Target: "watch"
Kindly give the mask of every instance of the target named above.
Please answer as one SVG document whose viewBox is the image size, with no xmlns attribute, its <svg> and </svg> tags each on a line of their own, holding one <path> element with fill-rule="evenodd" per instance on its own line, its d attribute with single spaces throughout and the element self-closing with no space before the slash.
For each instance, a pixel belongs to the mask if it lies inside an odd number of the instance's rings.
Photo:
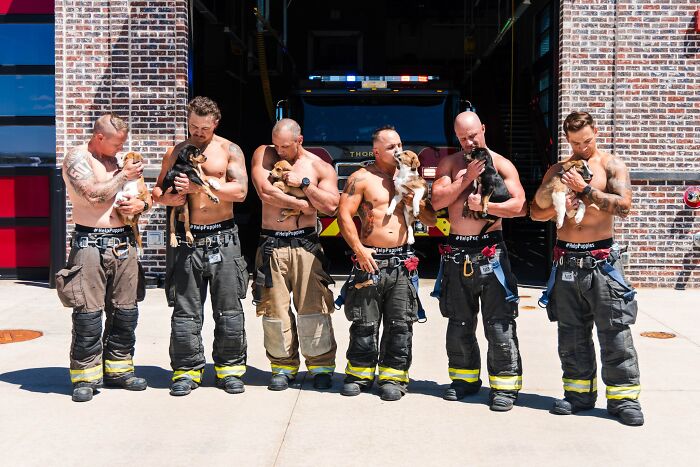
<svg viewBox="0 0 700 467">
<path fill-rule="evenodd" d="M 592 186 L 590 185 L 586 185 L 582 191 L 581 190 L 581 194 L 585 196 L 589 195 L 589 194 L 592 190 Z"/>
<path fill-rule="evenodd" d="M 303 189 L 309 186 L 310 184 L 311 183 L 309 178 L 308 177 L 304 177 L 301 181 L 300 188 Z"/>
<path fill-rule="evenodd" d="M 150 208 L 150 207 L 147 201 L 145 200 L 143 200 L 144 204 L 144 208 L 143 208 L 142 212 L 145 212 L 149 210 Z"/>
</svg>

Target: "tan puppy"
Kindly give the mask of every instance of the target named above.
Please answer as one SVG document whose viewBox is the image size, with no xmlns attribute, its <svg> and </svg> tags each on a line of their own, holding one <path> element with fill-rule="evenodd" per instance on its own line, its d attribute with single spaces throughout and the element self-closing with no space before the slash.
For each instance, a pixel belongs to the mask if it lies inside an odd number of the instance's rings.
<svg viewBox="0 0 700 467">
<path fill-rule="evenodd" d="M 143 201 L 147 200 L 148 192 L 143 176 L 136 180 L 130 180 L 125 183 L 115 197 L 114 207 L 118 207 L 120 201 L 124 201 L 130 198 L 137 198 Z M 122 223 L 131 227 L 136 241 L 139 253 L 143 251 L 142 240 L 138 227 L 139 220 L 141 214 L 127 215 L 122 214 L 118 209 L 115 212 Z M 143 157 L 140 153 L 134 152 L 129 152 L 125 154 L 117 154 L 117 161 L 118 165 L 121 169 L 129 159 L 135 162 L 143 162 Z"/>
<path fill-rule="evenodd" d="M 580 173 L 584 180 L 588 181 L 592 178 L 592 174 L 585 160 L 573 160 L 562 163 L 562 167 L 560 172 L 551 178 L 549 182 L 538 190 L 535 195 L 535 201 L 541 208 L 545 209 L 549 207 L 553 204 L 556 212 L 556 224 L 558 229 L 563 226 L 564 216 L 574 217 L 577 224 L 581 222 L 585 213 L 586 206 L 582 201 L 576 210 L 566 211 L 566 196 L 570 190 L 561 180 L 561 176 L 573 167 Z M 596 205 L 592 204 L 597 209 L 599 209 Z"/>
<path fill-rule="evenodd" d="M 418 217 L 421 209 L 425 207 L 427 196 L 427 183 L 418 173 L 418 167 L 421 165 L 418 157 L 413 151 L 407 150 L 402 152 L 397 151 L 394 155 L 397 164 L 398 172 L 394 178 L 395 194 L 390 203 L 387 209 L 386 216 L 392 215 L 396 207 L 406 194 L 413 193 L 413 199 L 412 206 L 404 206 L 404 217 L 407 225 L 408 233 L 408 244 L 416 243 L 413 233 L 413 223 Z"/>
<path fill-rule="evenodd" d="M 308 199 L 300 187 L 294 187 L 287 185 L 283 179 L 285 174 L 292 171 L 292 165 L 288 162 L 284 160 L 277 161 L 270 173 L 270 182 L 284 193 L 300 199 Z M 302 212 L 297 209 L 282 209 L 281 216 L 278 220 L 278 222 L 282 222 L 292 216 L 299 216 Z"/>
</svg>

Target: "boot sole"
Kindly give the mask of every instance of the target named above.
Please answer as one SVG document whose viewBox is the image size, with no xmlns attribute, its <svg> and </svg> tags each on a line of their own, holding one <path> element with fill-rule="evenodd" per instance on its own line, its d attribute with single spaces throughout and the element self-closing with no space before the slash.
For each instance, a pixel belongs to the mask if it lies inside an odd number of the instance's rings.
<svg viewBox="0 0 700 467">
<path fill-rule="evenodd" d="M 93 396 L 92 395 L 88 396 L 80 397 L 72 396 L 72 401 L 77 402 L 87 402 L 92 400 Z"/>
<path fill-rule="evenodd" d="M 242 388 L 238 388 L 228 389 L 224 388 L 224 390 L 226 393 L 233 394 L 237 394 L 244 393 L 245 391 L 245 387 L 240 387 Z"/>
<path fill-rule="evenodd" d="M 280 386 L 273 386 L 271 385 L 267 387 L 269 389 L 267 390 L 276 391 L 282 391 L 287 390 L 289 386 L 288 385 Z"/>
</svg>

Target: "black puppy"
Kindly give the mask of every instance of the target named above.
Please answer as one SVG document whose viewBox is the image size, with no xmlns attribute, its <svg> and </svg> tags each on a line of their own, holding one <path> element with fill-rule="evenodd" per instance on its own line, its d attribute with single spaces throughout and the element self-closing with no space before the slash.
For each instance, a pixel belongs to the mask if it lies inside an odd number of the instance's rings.
<svg viewBox="0 0 700 467">
<path fill-rule="evenodd" d="M 206 180 L 200 165 L 208 159 L 195 145 L 187 144 L 181 148 L 173 165 L 167 172 L 165 176 L 161 187 L 164 193 L 171 188 L 175 191 L 174 179 L 181 173 L 186 175 L 191 183 L 201 186 L 206 195 L 215 203 L 219 203 L 219 198 L 211 192 L 211 188 L 217 189 L 219 184 L 212 180 Z M 188 201 L 184 205 L 175 207 L 171 210 L 170 217 L 170 243 L 171 247 L 178 247 L 178 242 L 175 229 L 175 221 L 179 213 L 183 213 L 186 239 L 189 243 L 194 241 L 190 229 Z"/>
<path fill-rule="evenodd" d="M 475 193 L 478 186 L 481 185 L 481 194 L 482 212 L 478 213 L 470 210 L 468 207 L 468 201 L 465 201 L 463 211 L 463 217 L 471 216 L 477 218 L 482 218 L 487 220 L 486 229 L 499 218 L 488 214 L 488 204 L 490 201 L 497 202 L 503 202 L 513 198 L 509 192 L 502 177 L 498 173 L 494 166 L 492 157 L 489 151 L 485 148 L 474 148 L 470 154 L 465 154 L 465 160 L 467 164 L 474 160 L 481 160 L 485 161 L 484 170 L 475 181 Z"/>
</svg>

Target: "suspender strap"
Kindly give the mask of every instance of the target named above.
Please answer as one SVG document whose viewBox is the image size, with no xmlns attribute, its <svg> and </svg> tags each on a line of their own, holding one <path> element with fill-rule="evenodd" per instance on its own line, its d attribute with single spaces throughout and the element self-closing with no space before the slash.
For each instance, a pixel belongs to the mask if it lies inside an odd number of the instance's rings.
<svg viewBox="0 0 700 467">
<path fill-rule="evenodd" d="M 494 274 L 499 282 L 503 287 L 506 293 L 506 302 L 510 303 L 514 302 L 515 303 L 519 303 L 519 297 L 514 294 L 509 288 L 506 282 L 505 275 L 498 259 L 491 260 L 491 262 Z"/>
<path fill-rule="evenodd" d="M 623 295 L 624 300 L 628 302 L 635 298 L 636 291 L 632 288 L 627 285 L 624 279 L 618 270 L 609 262 L 606 261 L 601 264 L 603 272 L 607 275 L 612 279 L 621 285 L 626 291 Z"/>
<path fill-rule="evenodd" d="M 556 278 L 557 268 L 557 262 L 554 262 L 547 282 L 546 290 L 542 294 L 541 298 L 538 301 L 538 305 L 542 308 L 546 308 L 553 289 Z"/>
</svg>

